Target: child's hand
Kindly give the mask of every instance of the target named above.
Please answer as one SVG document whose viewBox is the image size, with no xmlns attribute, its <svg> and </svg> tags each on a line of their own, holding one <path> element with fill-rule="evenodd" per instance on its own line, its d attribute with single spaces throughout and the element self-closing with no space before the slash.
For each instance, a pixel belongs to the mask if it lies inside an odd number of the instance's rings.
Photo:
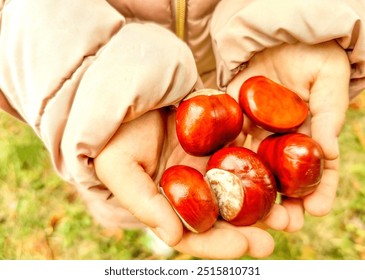
<svg viewBox="0 0 365 280">
<path fill-rule="evenodd" d="M 280 83 L 297 92 L 303 99 L 309 103 L 310 117 L 298 131 L 310 135 L 322 146 L 325 156 L 325 165 L 322 180 L 317 190 L 303 199 L 296 199 L 284 198 L 282 203 L 287 209 L 290 220 L 287 230 L 292 231 L 300 229 L 304 221 L 304 210 L 315 216 L 324 216 L 331 210 L 338 184 L 339 154 L 338 137 L 345 119 L 345 114 L 348 107 L 349 76 L 350 72 L 349 61 L 344 51 L 334 41 L 312 46 L 302 44 L 284 45 L 258 53 L 250 61 L 247 68 L 238 74 L 228 86 L 227 92 L 237 99 L 240 85 L 251 76 L 262 75 Z M 252 147 L 255 151 L 259 144 L 269 133 L 252 125 L 246 117 L 244 128 L 244 133 L 253 135 Z"/>
<path fill-rule="evenodd" d="M 187 232 L 176 214 L 165 197 L 158 190 L 158 182 L 164 170 L 171 165 L 180 164 L 185 164 L 196 168 L 204 173 L 207 158 L 189 156 L 183 151 L 176 138 L 175 125 L 175 110 L 162 109 L 149 112 L 135 120 L 123 124 L 101 153 L 97 156 L 94 162 L 98 177 L 111 191 L 119 201 L 121 205 L 132 213 L 136 218 L 149 227 L 163 240 L 169 245 L 174 247 L 179 251 L 195 256 L 205 258 L 236 258 L 246 254 L 256 257 L 263 257 L 271 254 L 274 244 L 272 237 L 265 231 L 257 227 L 236 227 L 220 221 L 210 230 L 204 233 L 198 234 Z M 267 226 L 278 229 L 287 228 L 288 218 L 285 209 L 280 205 L 275 205 L 267 220 Z"/>
</svg>

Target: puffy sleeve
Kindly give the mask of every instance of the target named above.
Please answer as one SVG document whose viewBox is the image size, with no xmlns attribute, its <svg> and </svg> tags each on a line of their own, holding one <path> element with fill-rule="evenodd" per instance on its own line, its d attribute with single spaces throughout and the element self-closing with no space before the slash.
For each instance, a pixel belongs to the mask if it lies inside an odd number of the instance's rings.
<svg viewBox="0 0 365 280">
<path fill-rule="evenodd" d="M 306 1 L 296 0 L 283 0 L 279 1 L 265 0 L 246 0 L 242 1 L 222 0 L 214 12 L 211 27 L 211 32 L 217 67 L 217 81 L 220 88 L 224 89 L 228 83 L 239 70 L 244 68 L 246 64 L 254 54 L 266 48 L 274 47 L 283 43 L 289 43 L 301 42 L 309 44 L 316 44 L 335 39 L 341 47 L 346 51 L 352 68 L 350 86 L 350 99 L 365 89 L 365 2 L 356 0 L 325 0 L 321 1 L 311 0 Z"/>
<path fill-rule="evenodd" d="M 83 188 L 89 188 L 100 184 L 95 174 L 93 160 L 107 143 L 121 124 L 138 117 L 148 111 L 176 103 L 192 90 L 197 80 L 197 71 L 193 57 L 188 47 L 171 32 L 151 23 L 144 24 L 140 23 L 126 24 L 123 16 L 117 12 L 104 0 L 41 0 L 25 1 L 14 0 L 6 2 L 2 11 L 0 45 L 0 87 L 5 99 L 1 104 L 15 110 L 35 131 L 50 152 L 54 166 L 62 178 Z"/>
</svg>

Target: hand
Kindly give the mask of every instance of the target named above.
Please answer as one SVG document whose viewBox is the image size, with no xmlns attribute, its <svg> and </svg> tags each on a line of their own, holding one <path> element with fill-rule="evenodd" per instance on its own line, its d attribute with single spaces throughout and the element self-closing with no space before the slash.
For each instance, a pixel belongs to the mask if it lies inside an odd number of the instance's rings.
<svg viewBox="0 0 365 280">
<path fill-rule="evenodd" d="M 217 222 L 213 228 L 205 233 L 195 234 L 185 230 L 180 220 L 165 197 L 159 193 L 157 186 L 163 172 L 167 167 L 177 164 L 185 164 L 194 167 L 204 173 L 207 157 L 195 157 L 187 155 L 178 143 L 175 130 L 175 110 L 163 109 L 149 112 L 137 119 L 121 125 L 119 129 L 103 150 L 94 160 L 96 171 L 99 178 L 110 190 L 119 201 L 121 205 L 132 213 L 137 219 L 150 228 L 165 242 L 179 251 L 198 257 L 205 258 L 232 259 L 240 257 L 245 254 L 255 257 L 263 257 L 271 254 L 274 244 L 272 237 L 265 231 L 257 227 L 235 227 L 222 221 Z M 269 227 L 282 229 L 286 227 L 288 222 L 285 210 L 281 205 L 276 205 L 267 220 Z M 284 217 L 276 220 L 275 216 Z"/>
<path fill-rule="evenodd" d="M 285 44 L 256 54 L 250 61 L 247 68 L 240 72 L 231 82 L 226 91 L 238 100 L 238 94 L 241 84 L 251 76 L 262 75 L 282 84 L 298 93 L 309 104 L 310 116 L 298 131 L 312 136 L 323 148 L 325 159 L 323 176 L 320 185 L 316 191 L 302 199 L 283 198 L 282 204 L 286 209 L 290 219 L 287 231 L 294 231 L 300 229 L 304 222 L 304 211 L 315 216 L 324 216 L 331 210 L 338 184 L 339 154 L 338 138 L 345 119 L 345 115 L 348 107 L 348 96 L 350 73 L 349 61 L 343 49 L 338 46 L 336 42 L 333 41 L 311 46 L 299 43 L 291 45 Z M 253 125 L 246 117 L 243 131 L 244 135 L 250 134 L 252 138 L 252 149 L 256 150 L 259 144 L 269 133 Z"/>
</svg>

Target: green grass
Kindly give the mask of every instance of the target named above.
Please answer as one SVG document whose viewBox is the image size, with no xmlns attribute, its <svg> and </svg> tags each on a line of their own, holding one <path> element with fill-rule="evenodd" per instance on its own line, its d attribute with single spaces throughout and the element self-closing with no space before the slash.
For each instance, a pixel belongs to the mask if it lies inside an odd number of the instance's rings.
<svg viewBox="0 0 365 280">
<path fill-rule="evenodd" d="M 61 180 L 55 173 L 49 159 L 48 153 L 30 128 L 1 112 L 0 117 L 0 259 L 157 259 L 146 247 L 147 237 L 144 231 L 134 230 L 107 231 L 94 224 L 85 207 L 73 188 Z M 297 233 L 272 232 L 276 241 L 275 252 L 267 259 L 365 259 L 365 99 L 362 93 L 361 106 L 352 106 L 347 113 L 347 119 L 340 138 L 341 154 L 341 162 L 340 185 L 333 209 L 329 215 L 319 218 L 307 216 L 304 228 Z M 189 258 L 191 257 L 176 253 L 171 258 Z"/>
</svg>

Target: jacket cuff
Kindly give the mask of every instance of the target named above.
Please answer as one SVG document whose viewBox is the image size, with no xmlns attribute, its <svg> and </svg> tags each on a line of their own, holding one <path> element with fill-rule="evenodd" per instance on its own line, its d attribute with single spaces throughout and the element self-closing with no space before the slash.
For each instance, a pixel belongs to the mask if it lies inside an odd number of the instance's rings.
<svg viewBox="0 0 365 280">
<path fill-rule="evenodd" d="M 192 54 L 186 45 L 170 32 L 154 24 L 137 24 L 131 23 L 124 26 L 98 53 L 95 57 L 87 58 L 89 66 L 80 79 L 72 104 L 65 104 L 61 94 L 54 101 L 49 103 L 43 116 L 41 128 L 43 139 L 47 139 L 51 146 L 52 155 L 56 168 L 63 178 L 80 187 L 89 188 L 100 184 L 94 169 L 93 160 L 105 146 L 122 123 L 135 119 L 149 111 L 177 103 L 192 90 L 197 80 L 198 75 Z M 59 113 L 59 106 L 69 109 L 68 117 L 61 135 L 53 129 L 55 119 Z"/>
<path fill-rule="evenodd" d="M 293 0 L 273 1 L 267 0 L 247 1 L 234 1 L 224 0 L 217 6 L 212 19 L 211 32 L 217 67 L 217 81 L 220 88 L 224 89 L 235 74 L 245 67 L 254 54 L 268 48 L 274 47 L 284 43 L 302 42 L 308 44 L 317 44 L 332 40 L 336 40 L 347 53 L 352 69 L 350 87 L 350 97 L 352 98 L 365 88 L 365 6 L 359 1 L 354 0 L 340 1 L 325 0 L 321 1 L 311 0 L 307 1 Z"/>
</svg>

